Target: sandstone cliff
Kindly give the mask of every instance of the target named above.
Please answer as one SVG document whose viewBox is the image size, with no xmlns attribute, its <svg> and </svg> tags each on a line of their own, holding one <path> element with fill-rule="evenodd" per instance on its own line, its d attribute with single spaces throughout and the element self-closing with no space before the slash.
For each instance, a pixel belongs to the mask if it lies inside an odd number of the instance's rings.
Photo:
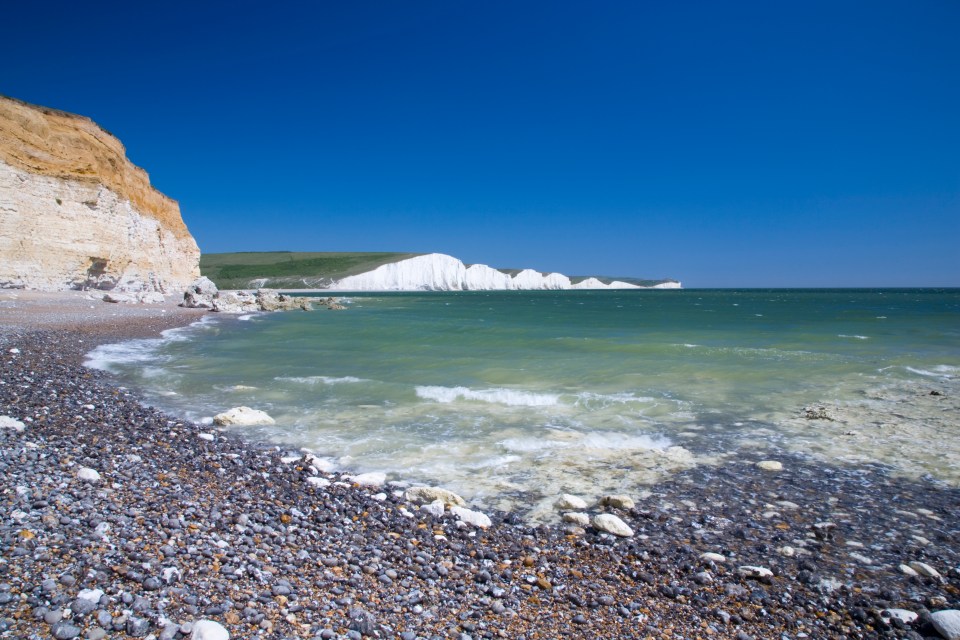
<svg viewBox="0 0 960 640">
<path fill-rule="evenodd" d="M 181 218 L 178 203 L 151 187 L 147 173 L 127 160 L 122 143 L 88 118 L 29 104 L 0 95 L 0 286 L 52 290 L 84 287 L 128 291 L 179 292 L 199 276 L 199 248 Z"/>
</svg>

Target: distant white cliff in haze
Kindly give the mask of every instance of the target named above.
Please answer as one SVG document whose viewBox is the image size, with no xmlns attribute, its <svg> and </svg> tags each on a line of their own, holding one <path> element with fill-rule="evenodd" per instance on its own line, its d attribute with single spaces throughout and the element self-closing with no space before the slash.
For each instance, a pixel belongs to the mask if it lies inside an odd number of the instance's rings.
<svg viewBox="0 0 960 640">
<path fill-rule="evenodd" d="M 569 277 L 558 273 L 543 274 L 530 268 L 511 275 L 482 264 L 466 265 L 458 259 L 444 254 L 434 253 L 415 257 L 384 265 L 368 272 L 344 278 L 331 285 L 330 289 L 344 291 L 465 291 L 502 290 L 633 289 L 680 289 L 681 283 L 670 281 L 647 287 L 621 281 L 613 281 L 607 284 L 596 278 L 587 278 L 574 284 Z"/>
</svg>

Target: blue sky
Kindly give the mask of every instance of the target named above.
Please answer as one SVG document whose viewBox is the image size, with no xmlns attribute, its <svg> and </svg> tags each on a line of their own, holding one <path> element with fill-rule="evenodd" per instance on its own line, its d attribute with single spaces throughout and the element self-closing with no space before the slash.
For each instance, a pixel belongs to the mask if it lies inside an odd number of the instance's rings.
<svg viewBox="0 0 960 640">
<path fill-rule="evenodd" d="M 960 286 L 960 3 L 955 1 L 757 2 L 246 2 L 16 3 L 4 9 L 4 34 L 0 41 L 0 94 L 87 115 L 119 137 L 159 189 L 179 201 L 184 218 L 204 252 L 251 250 L 445 252 L 469 262 L 585 274 L 679 278 L 688 286 Z"/>
</svg>

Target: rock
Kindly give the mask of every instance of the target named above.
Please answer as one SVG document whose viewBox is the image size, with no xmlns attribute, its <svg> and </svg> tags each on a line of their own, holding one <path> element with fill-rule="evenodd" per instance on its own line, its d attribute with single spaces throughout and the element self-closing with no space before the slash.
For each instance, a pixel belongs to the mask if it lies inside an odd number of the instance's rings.
<svg viewBox="0 0 960 640">
<path fill-rule="evenodd" d="M 213 420 L 215 424 L 222 426 L 244 426 L 270 424 L 275 424 L 275 420 L 263 411 L 257 410 L 244 406 L 240 406 L 216 415 Z"/>
<path fill-rule="evenodd" d="M 586 509 L 587 505 L 586 501 L 579 497 L 568 494 L 562 494 L 554 504 L 555 508 L 562 511 L 577 511 Z"/>
<path fill-rule="evenodd" d="M 261 310 L 254 295 L 248 292 L 242 291 L 233 291 L 229 292 L 222 292 L 213 298 L 211 302 L 213 311 L 228 314 L 243 314 L 259 312 Z"/>
<path fill-rule="evenodd" d="M 315 488 L 324 488 L 330 486 L 331 482 L 325 478 L 317 476 L 311 476 L 306 479 L 306 482 L 310 485 Z"/>
<path fill-rule="evenodd" d="M 309 453 L 306 457 L 308 464 L 314 469 L 319 472 L 326 473 L 331 473 L 336 469 L 336 465 L 331 460 L 315 456 Z"/>
<path fill-rule="evenodd" d="M 486 529 L 492 525 L 491 519 L 483 513 L 458 506 L 451 506 L 450 511 L 461 521 L 476 527 Z"/>
<path fill-rule="evenodd" d="M 143 304 L 161 304 L 165 302 L 165 298 L 163 294 L 156 291 L 146 292 L 138 295 L 139 302 Z"/>
<path fill-rule="evenodd" d="M 122 143 L 88 118 L 0 97 L 0 198 L 3 214 L 0 218 L 0 279 L 4 287 L 55 290 L 87 288 L 129 292 L 141 290 L 177 291 L 199 275 L 199 248 L 184 224 L 177 203 L 152 187 L 147 173 L 128 160 Z"/>
<path fill-rule="evenodd" d="M 931 614 L 932 623 L 937 632 L 947 640 L 960 640 L 960 610 L 941 610 Z"/>
<path fill-rule="evenodd" d="M 737 573 L 743 577 L 760 579 L 765 578 L 769 578 L 773 576 L 773 572 L 769 569 L 761 566 L 744 565 L 737 568 Z"/>
<path fill-rule="evenodd" d="M 436 518 L 439 518 L 443 516 L 445 505 L 441 500 L 437 500 L 429 504 L 421 505 L 420 510 L 431 515 Z"/>
<path fill-rule="evenodd" d="M 920 575 L 933 578 L 939 578 L 942 576 L 938 571 L 928 564 L 919 561 L 909 562 L 909 567 L 916 571 Z"/>
<path fill-rule="evenodd" d="M 625 510 L 631 509 L 635 507 L 635 503 L 633 499 L 626 495 L 606 495 L 600 501 L 600 505 Z"/>
<path fill-rule="evenodd" d="M 881 612 L 881 617 L 888 619 L 897 619 L 907 625 L 911 624 L 918 618 L 918 614 L 914 612 L 904 609 L 895 608 L 891 609 L 886 609 Z"/>
<path fill-rule="evenodd" d="M 463 498 L 456 494 L 443 488 L 435 487 L 418 486 L 409 488 L 403 493 L 405 499 L 416 504 L 428 504 L 437 501 L 441 502 L 446 506 L 465 506 L 466 504 Z"/>
<path fill-rule="evenodd" d="M 76 476 L 78 479 L 86 482 L 95 483 L 99 482 L 101 478 L 100 473 L 91 468 L 85 467 L 80 467 L 77 471 Z"/>
<path fill-rule="evenodd" d="M 196 308 L 211 309 L 213 306 L 213 300 L 212 296 L 205 296 L 192 291 L 188 290 L 183 293 L 183 299 L 179 306 L 187 308 Z"/>
<path fill-rule="evenodd" d="M 588 513 L 578 512 L 565 512 L 562 517 L 563 522 L 570 523 L 582 527 L 587 527 L 590 523 L 590 519 Z"/>
<path fill-rule="evenodd" d="M 711 562 L 717 563 L 717 564 L 726 562 L 726 557 L 720 554 L 712 552 L 703 552 L 699 557 L 704 560 Z"/>
<path fill-rule="evenodd" d="M 756 467 L 764 471 L 769 471 L 773 472 L 780 471 L 783 469 L 782 463 L 778 461 L 765 460 L 756 463 Z"/>
<path fill-rule="evenodd" d="M 106 293 L 102 299 L 106 302 L 111 303 L 134 304 L 138 302 L 137 297 L 131 294 L 117 293 Z"/>
<path fill-rule="evenodd" d="M 11 429 L 17 432 L 23 432 L 25 428 L 24 423 L 9 416 L 0 416 L 0 429 Z"/>
<path fill-rule="evenodd" d="M 70 640 L 79 636 L 81 632 L 81 629 L 67 621 L 59 621 L 52 626 L 51 630 L 53 637 L 57 640 Z"/>
<path fill-rule="evenodd" d="M 229 640 L 230 636 L 229 632 L 220 623 L 210 620 L 203 619 L 193 623 L 193 627 L 191 637 L 192 640 Z"/>
<path fill-rule="evenodd" d="M 349 476 L 350 481 L 358 486 L 367 487 L 380 487 L 386 483 L 386 474 L 382 472 L 369 472 L 353 476 Z"/>
<path fill-rule="evenodd" d="M 621 537 L 630 537 L 634 535 L 633 530 L 617 516 L 610 514 L 599 514 L 593 518 L 592 523 L 595 529 Z"/>
</svg>

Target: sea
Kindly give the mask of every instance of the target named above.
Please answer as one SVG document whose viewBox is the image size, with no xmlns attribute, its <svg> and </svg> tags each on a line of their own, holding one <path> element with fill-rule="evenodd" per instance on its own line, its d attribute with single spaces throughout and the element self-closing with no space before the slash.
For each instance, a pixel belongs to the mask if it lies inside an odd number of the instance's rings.
<svg viewBox="0 0 960 640">
<path fill-rule="evenodd" d="M 520 510 L 534 520 L 550 520 L 555 497 L 566 492 L 589 499 L 612 493 L 641 494 L 676 472 L 695 466 L 744 463 L 799 454 L 821 464 L 852 469 L 881 465 L 893 474 L 960 486 L 960 289 L 724 290 L 678 290 L 370 293 L 340 296 L 347 310 L 253 314 L 239 317 L 210 314 L 199 323 L 150 339 L 101 346 L 89 354 L 88 365 L 112 372 L 118 384 L 137 389 L 151 405 L 213 431 L 212 415 L 242 405 L 268 412 L 275 425 L 226 428 L 250 440 L 274 445 L 284 452 L 308 451 L 347 472 L 385 472 L 391 481 L 444 486 L 489 509 Z"/>
</svg>

